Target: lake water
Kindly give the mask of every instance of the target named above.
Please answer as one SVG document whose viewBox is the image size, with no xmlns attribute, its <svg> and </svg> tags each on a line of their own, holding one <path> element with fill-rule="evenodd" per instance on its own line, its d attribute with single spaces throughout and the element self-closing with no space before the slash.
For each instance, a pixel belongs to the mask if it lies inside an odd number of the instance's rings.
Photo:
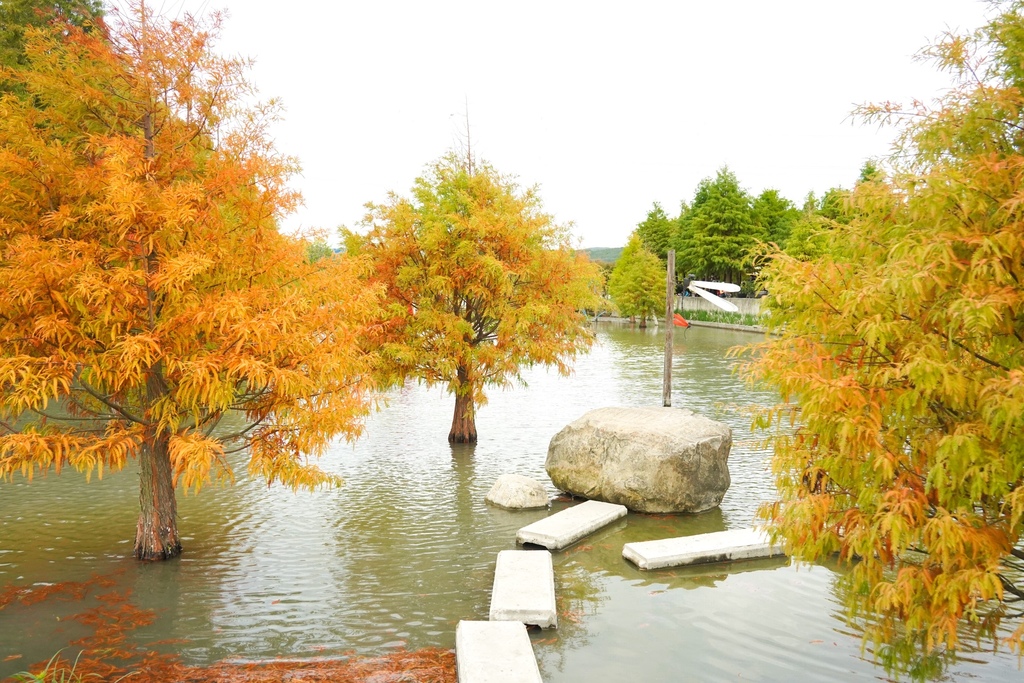
<svg viewBox="0 0 1024 683">
<path fill-rule="evenodd" d="M 181 639 L 169 647 L 188 663 L 384 653 L 396 648 L 453 647 L 455 626 L 460 619 L 487 619 L 495 555 L 515 546 L 515 530 L 551 512 L 500 510 L 484 504 L 484 496 L 499 474 L 511 471 L 547 481 L 543 466 L 548 442 L 561 427 L 597 406 L 661 405 L 663 334 L 602 324 L 594 350 L 577 362 L 575 375 L 565 379 L 539 368 L 528 373 L 529 387 L 490 392 L 490 402 L 478 412 L 479 444 L 453 447 L 446 442 L 454 399 L 413 384 L 391 395 L 387 406 L 369 420 L 365 436 L 354 445 L 338 443 L 321 463 L 347 480 L 343 489 L 298 494 L 248 479 L 242 466 L 235 486 L 178 498 L 184 556 L 166 563 L 140 564 L 131 559 L 138 500 L 137 476 L 132 469 L 88 484 L 74 473 L 0 484 L 0 586 L 61 582 L 109 574 L 139 607 L 156 610 L 157 621 L 135 634 L 140 642 Z M 559 629 L 531 633 L 544 680 L 550 683 L 617 681 L 784 681 L 887 680 L 883 670 L 861 651 L 861 638 L 842 620 L 833 567 L 794 567 L 785 559 L 691 569 L 641 572 L 620 557 L 625 542 L 750 526 L 758 504 L 774 496 L 765 452 L 759 449 L 742 406 L 772 397 L 749 392 L 731 372 L 727 348 L 757 339 L 746 333 L 693 327 L 676 335 L 672 405 L 691 408 L 732 426 L 731 487 L 719 509 L 694 516 L 630 516 L 554 556 Z M 59 618 L 80 609 L 72 604 L 46 602 L 30 607 L 14 604 L 0 611 L 0 678 L 47 658 L 82 632 Z M 946 680 L 1021 681 L 1017 657 L 1001 652 L 968 654 L 948 670 Z"/>
</svg>

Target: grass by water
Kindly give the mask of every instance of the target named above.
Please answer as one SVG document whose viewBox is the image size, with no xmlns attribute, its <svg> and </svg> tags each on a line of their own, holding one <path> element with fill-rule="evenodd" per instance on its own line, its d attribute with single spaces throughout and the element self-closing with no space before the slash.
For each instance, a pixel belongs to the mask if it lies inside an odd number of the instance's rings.
<svg viewBox="0 0 1024 683">
<path fill-rule="evenodd" d="M 759 326 L 763 324 L 763 317 L 759 315 L 721 311 L 690 310 L 688 311 L 676 311 L 688 321 L 703 322 L 708 322 L 749 326 Z"/>
</svg>

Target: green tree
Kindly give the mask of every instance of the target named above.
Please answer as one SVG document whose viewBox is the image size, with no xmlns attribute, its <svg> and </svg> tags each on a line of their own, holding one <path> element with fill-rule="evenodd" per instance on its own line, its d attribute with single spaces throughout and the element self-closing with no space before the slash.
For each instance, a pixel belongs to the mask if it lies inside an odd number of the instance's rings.
<svg viewBox="0 0 1024 683">
<path fill-rule="evenodd" d="M 829 234 L 835 223 L 824 217 L 819 210 L 819 203 L 813 192 L 809 192 L 806 198 L 802 209 L 792 226 L 784 247 L 785 252 L 796 259 L 807 260 L 821 256 L 827 248 Z"/>
<path fill-rule="evenodd" d="M 0 476 L 74 469 L 89 476 L 123 468 L 130 459 L 139 462 L 140 506 L 134 553 L 142 560 L 166 559 L 180 554 L 175 491 L 234 478 L 227 454 L 245 449 L 251 473 L 298 488 L 338 482 L 311 462 L 339 434 L 354 436 L 367 409 L 364 380 L 369 364 L 355 341 L 374 308 L 374 293 L 353 288 L 341 258 L 306 263 L 304 243 L 277 231 L 277 220 L 299 200 L 285 185 L 295 163 L 274 151 L 266 128 L 276 115 L 272 105 L 251 111 L 240 102 L 249 92 L 243 61 L 219 58 L 212 50 L 220 18 L 167 21 L 144 10 L 140 3 L 119 19 L 104 38 L 66 23 L 28 32 L 28 65 L 9 74 L 29 96 L 0 95 L 0 410 Z M 238 431 L 216 429 L 226 415 L 239 415 L 247 425 Z"/>
<path fill-rule="evenodd" d="M 713 178 L 705 178 L 699 185 L 688 211 L 680 217 L 676 244 L 678 271 L 693 273 L 704 279 L 739 283 L 749 269 L 751 252 L 759 240 L 765 236 L 765 232 L 755 219 L 752 200 L 748 193 L 740 187 L 737 178 L 727 167 L 722 167 Z"/>
<path fill-rule="evenodd" d="M 842 230 L 853 221 L 859 209 L 852 200 L 851 191 L 836 186 L 826 191 L 819 201 L 812 192 L 807 195 L 802 212 L 798 212 L 791 228 L 790 235 L 785 243 L 778 243 L 789 255 L 805 260 L 819 256 L 823 253 L 830 238 L 829 233 L 835 230 Z M 856 191 L 862 184 L 885 182 L 885 174 L 874 160 L 867 160 L 861 168 L 858 179 L 854 186 Z"/>
<path fill-rule="evenodd" d="M 103 13 L 102 3 L 97 0 L 4 0 L 0 5 L 0 67 L 23 68 L 28 64 L 28 58 L 25 52 L 25 31 L 30 28 L 41 28 L 52 22 L 68 23 L 80 28 L 91 28 L 93 23 L 101 18 Z M 14 86 L 0 76 L 0 92 Z"/>
<path fill-rule="evenodd" d="M 455 396 L 454 416 L 448 439 L 452 442 L 476 442 L 475 411 L 486 399 L 485 386 L 507 386 L 522 379 L 521 369 L 535 364 L 552 365 L 565 375 L 576 355 L 588 349 L 593 339 L 584 309 L 597 310 L 601 285 L 597 268 L 584 254 L 570 249 L 570 233 L 543 212 L 535 189 L 523 190 L 488 165 L 450 155 L 434 163 L 414 184 L 411 200 L 392 194 L 386 204 L 369 204 L 365 236 L 343 232 L 349 256 L 367 262 L 366 282 L 383 288 L 390 306 L 376 336 L 367 337 L 367 344 L 379 349 L 384 361 L 378 372 L 386 384 L 416 377 L 430 385 L 442 384 Z"/>
<path fill-rule="evenodd" d="M 760 225 L 764 232 L 764 239 L 784 248 L 794 225 L 800 216 L 800 212 L 791 201 L 781 196 L 777 189 L 765 189 L 754 201 L 752 207 L 755 221 Z"/>
<path fill-rule="evenodd" d="M 841 579 L 851 614 L 863 620 L 867 636 L 890 667 L 905 668 L 920 660 L 956 653 L 962 627 L 1021 652 L 1024 645 L 1024 354 L 1024 202 L 1024 2 L 1014 0 L 985 27 L 967 36 L 950 36 L 926 51 L 957 78 L 956 84 L 932 109 L 918 102 L 907 112 L 890 104 L 861 110 L 870 121 L 896 121 L 901 129 L 891 178 L 859 183 L 851 197 L 853 220 L 843 231 L 831 230 L 825 252 L 805 262 L 773 252 L 763 272 L 771 315 L 765 319 L 778 337 L 760 346 L 745 369 L 751 379 L 778 387 L 784 403 L 761 415 L 765 426 L 795 421 L 795 432 L 775 434 L 773 464 L 781 499 L 761 512 L 794 555 L 810 562 L 837 554 L 851 568 Z"/>
<path fill-rule="evenodd" d="M 630 317 L 639 317 L 640 327 L 645 329 L 647 319 L 658 315 L 665 310 L 666 276 L 665 267 L 656 256 L 646 249 L 638 233 L 635 230 L 623 251 L 612 272 L 608 282 L 609 294 L 621 314 Z"/>
<path fill-rule="evenodd" d="M 305 258 L 308 263 L 314 263 L 322 259 L 333 255 L 334 251 L 323 237 L 315 236 L 307 242 L 305 249 Z"/>
<path fill-rule="evenodd" d="M 827 190 L 820 200 L 817 209 L 818 215 L 835 224 L 846 225 L 853 219 L 852 208 L 850 204 L 851 192 L 843 187 L 834 187 Z"/>
<path fill-rule="evenodd" d="M 637 225 L 636 232 L 647 250 L 653 253 L 664 262 L 667 257 L 667 251 L 671 246 L 674 237 L 676 222 L 667 216 L 659 203 L 655 202 L 644 220 Z"/>
<path fill-rule="evenodd" d="M 868 182 L 879 182 L 884 181 L 885 177 L 884 173 L 875 160 L 869 158 L 863 165 L 859 174 L 857 184 Z"/>
</svg>

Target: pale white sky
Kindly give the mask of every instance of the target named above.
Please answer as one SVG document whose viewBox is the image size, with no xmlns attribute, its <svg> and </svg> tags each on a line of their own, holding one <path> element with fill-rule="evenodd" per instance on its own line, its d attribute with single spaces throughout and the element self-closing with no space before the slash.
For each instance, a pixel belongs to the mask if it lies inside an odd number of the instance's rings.
<svg viewBox="0 0 1024 683">
<path fill-rule="evenodd" d="M 405 195 L 426 165 L 459 143 L 467 100 L 474 152 L 524 185 L 539 185 L 545 208 L 560 222 L 572 221 L 582 247 L 621 246 L 655 200 L 674 216 L 681 200 L 690 200 L 699 181 L 727 164 L 752 194 L 773 186 L 799 205 L 807 192 L 851 185 L 865 159 L 886 154 L 893 132 L 852 122 L 848 113 L 861 102 L 933 97 L 949 80 L 928 64 L 914 61 L 913 55 L 944 29 L 970 30 L 982 24 L 989 6 L 975 0 L 781 0 L 584 2 L 563 0 L 472 1 L 162 0 L 164 13 L 225 8 L 230 13 L 219 51 L 256 58 L 252 77 L 264 97 L 281 97 L 288 111 L 275 133 L 279 149 L 300 159 L 304 173 L 294 181 L 305 197 L 305 206 L 285 222 L 286 228 L 357 226 L 367 201 L 382 201 L 390 189 Z"/>
</svg>

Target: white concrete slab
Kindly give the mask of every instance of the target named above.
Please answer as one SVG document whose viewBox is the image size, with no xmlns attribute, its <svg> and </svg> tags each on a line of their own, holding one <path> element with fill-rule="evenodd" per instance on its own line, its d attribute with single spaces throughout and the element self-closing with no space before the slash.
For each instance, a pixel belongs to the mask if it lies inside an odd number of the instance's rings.
<svg viewBox="0 0 1024 683">
<path fill-rule="evenodd" d="M 505 550 L 498 553 L 491 598 L 489 617 L 490 621 L 517 621 L 543 628 L 557 627 L 557 619 L 552 560 L 550 552 L 543 550 Z"/>
<path fill-rule="evenodd" d="M 596 501 L 586 501 L 583 503 L 556 513 L 520 529 L 517 534 L 517 542 L 521 544 L 529 543 L 542 546 L 551 550 L 558 550 L 567 546 L 613 521 L 627 515 L 626 506 Z"/>
<path fill-rule="evenodd" d="M 756 529 L 738 529 L 699 535 L 641 542 L 628 543 L 624 545 L 622 555 L 641 569 L 650 569 L 746 559 L 765 558 L 784 555 L 781 546 L 771 544 L 766 532 Z"/>
<path fill-rule="evenodd" d="M 512 621 L 459 621 L 456 631 L 456 658 L 458 683 L 543 683 L 525 624 Z"/>
</svg>

